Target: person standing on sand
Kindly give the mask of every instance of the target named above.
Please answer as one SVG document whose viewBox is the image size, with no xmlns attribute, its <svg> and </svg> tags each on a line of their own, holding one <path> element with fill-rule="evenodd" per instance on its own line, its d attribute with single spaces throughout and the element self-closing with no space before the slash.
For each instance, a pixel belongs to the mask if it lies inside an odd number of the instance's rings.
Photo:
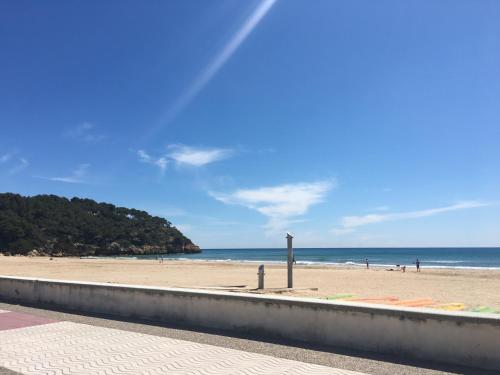
<svg viewBox="0 0 500 375">
<path fill-rule="evenodd" d="M 417 258 L 415 263 L 416 265 L 417 272 L 420 272 L 420 262 L 418 258 Z"/>
<path fill-rule="evenodd" d="M 369 262 L 367 258 L 365 260 L 366 264 L 366 268 L 369 269 Z"/>
</svg>

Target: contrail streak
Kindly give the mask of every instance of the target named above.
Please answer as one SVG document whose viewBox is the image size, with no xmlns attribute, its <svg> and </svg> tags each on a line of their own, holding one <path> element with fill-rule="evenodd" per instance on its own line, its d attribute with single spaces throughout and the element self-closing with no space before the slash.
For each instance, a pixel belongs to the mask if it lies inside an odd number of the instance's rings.
<svg viewBox="0 0 500 375">
<path fill-rule="evenodd" d="M 159 124 L 152 128 L 148 134 L 147 138 L 152 136 L 163 127 L 167 126 L 171 122 L 176 118 L 203 89 L 207 84 L 217 73 L 256 27 L 276 2 L 276 0 L 263 0 L 256 8 L 232 37 L 202 72 L 176 100 L 161 120 Z"/>
</svg>

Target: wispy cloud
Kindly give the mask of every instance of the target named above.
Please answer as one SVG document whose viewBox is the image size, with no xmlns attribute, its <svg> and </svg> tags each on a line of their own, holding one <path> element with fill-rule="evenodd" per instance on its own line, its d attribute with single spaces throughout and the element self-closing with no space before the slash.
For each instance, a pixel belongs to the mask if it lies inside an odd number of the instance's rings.
<svg viewBox="0 0 500 375">
<path fill-rule="evenodd" d="M 214 162 L 228 158 L 233 154 L 233 149 L 213 148 L 206 148 L 194 147 L 183 145 L 170 145 L 166 147 L 169 151 L 158 157 L 151 156 L 151 154 L 144 150 L 138 150 L 137 155 L 140 162 L 151 164 L 156 166 L 163 172 L 165 171 L 167 166 L 170 162 L 174 162 L 178 166 L 182 166 L 201 167 Z"/>
<path fill-rule="evenodd" d="M 186 165 L 198 167 L 218 161 L 227 158 L 232 154 L 232 150 L 219 148 L 198 148 L 180 145 L 172 145 L 168 147 L 173 150 L 168 156 L 172 159 L 179 165 Z"/>
<path fill-rule="evenodd" d="M 8 152 L 0 155 L 0 164 L 5 165 L 5 168 L 7 168 L 7 172 L 10 176 L 18 173 L 27 168 L 30 164 L 28 160 L 25 157 L 17 156 L 18 152 Z"/>
<path fill-rule="evenodd" d="M 147 136 L 154 134 L 158 129 L 167 125 L 177 117 L 202 90 L 212 79 L 231 57 L 242 44 L 250 34 L 254 30 L 276 2 L 276 0 L 262 0 L 256 7 L 250 15 L 237 30 L 223 47 L 198 76 L 176 100 L 164 115 L 159 124 L 150 131 Z"/>
<path fill-rule="evenodd" d="M 30 164 L 28 160 L 22 157 L 18 158 L 17 159 L 15 165 L 10 169 L 8 173 L 12 175 L 20 172 L 29 166 Z M 6 160 L 6 161 L 10 159 L 10 157 Z"/>
<path fill-rule="evenodd" d="M 272 234 L 285 230 L 288 225 L 300 221 L 299 217 L 307 212 L 312 205 L 322 202 L 326 194 L 334 185 L 334 181 L 321 181 L 310 183 L 301 183 L 280 185 L 271 187 L 263 187 L 255 189 L 241 189 L 229 194 L 210 192 L 211 196 L 224 203 L 241 205 L 257 211 L 269 219 L 266 225 L 267 233 Z"/>
<path fill-rule="evenodd" d="M 340 227 L 332 229 L 332 234 L 339 235 L 353 232 L 357 227 L 389 221 L 396 221 L 427 217 L 454 211 L 490 206 L 490 203 L 475 201 L 463 201 L 447 206 L 422 210 L 395 213 L 379 214 L 372 214 L 357 216 L 346 216 L 342 218 Z"/>
<path fill-rule="evenodd" d="M 91 123 L 87 122 L 82 122 L 84 123 L 80 124 L 64 133 L 65 136 L 73 139 L 88 143 L 97 143 L 103 141 L 106 137 L 102 134 L 98 132 L 95 125 Z"/>
<path fill-rule="evenodd" d="M 168 164 L 168 161 L 165 156 L 157 157 L 159 158 L 154 158 L 145 151 L 143 150 L 138 150 L 137 153 L 138 156 L 140 161 L 146 163 L 154 165 L 158 167 L 162 173 L 165 171 Z"/>
<path fill-rule="evenodd" d="M 69 176 L 57 177 L 50 177 L 44 178 L 51 181 L 69 183 L 77 184 L 88 183 L 87 178 L 88 174 L 88 170 L 90 166 L 90 164 L 80 164 Z"/>
<path fill-rule="evenodd" d="M 11 159 L 12 155 L 13 154 L 6 153 L 8 154 L 4 154 L 0 156 L 0 163 L 4 163 L 8 162 Z"/>
<path fill-rule="evenodd" d="M 374 208 L 373 209 L 373 210 L 378 211 L 387 211 L 391 208 L 388 206 L 379 206 Z"/>
</svg>

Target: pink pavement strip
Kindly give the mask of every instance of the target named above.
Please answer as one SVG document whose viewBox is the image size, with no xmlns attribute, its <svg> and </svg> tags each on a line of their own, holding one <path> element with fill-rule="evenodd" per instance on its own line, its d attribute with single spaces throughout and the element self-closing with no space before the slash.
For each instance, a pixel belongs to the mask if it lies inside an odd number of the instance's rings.
<svg viewBox="0 0 500 375">
<path fill-rule="evenodd" d="M 298 375 L 353 375 L 361 373 L 231 349 L 181 340 L 64 321 L 56 321 L 24 313 L 4 312 L 0 314 L 0 366 L 24 375 L 86 375 L 129 374 L 133 375 L 152 374 L 219 375 L 228 374 L 253 375 L 277 374 Z"/>
</svg>

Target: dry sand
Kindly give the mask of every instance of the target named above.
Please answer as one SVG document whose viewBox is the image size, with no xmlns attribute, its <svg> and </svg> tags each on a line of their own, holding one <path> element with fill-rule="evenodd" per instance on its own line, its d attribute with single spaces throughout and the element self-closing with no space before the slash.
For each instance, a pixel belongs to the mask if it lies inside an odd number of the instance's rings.
<svg viewBox="0 0 500 375">
<path fill-rule="evenodd" d="M 438 303 L 463 303 L 468 308 L 487 306 L 500 310 L 500 271 L 484 270 L 455 270 L 451 269 L 429 270 L 424 269 L 419 274 L 414 269 L 407 269 L 407 273 L 387 271 L 383 269 L 369 269 L 326 266 L 303 266 L 299 265 L 294 268 L 294 286 L 300 290 L 283 294 L 313 297 L 325 297 L 345 293 L 352 294 L 359 297 L 378 297 L 393 296 L 402 300 L 411 299 L 431 299 Z M 161 263 L 151 260 L 98 259 L 56 258 L 50 260 L 46 257 L 12 257 L 0 256 L 0 275 L 35 277 L 72 280 L 177 287 L 228 287 L 244 285 L 250 288 L 257 288 L 257 264 L 185 261 L 166 261 Z M 278 265 L 266 265 L 266 288 L 282 288 L 286 286 L 286 266 Z M 318 290 L 303 290 L 299 288 L 318 288 Z"/>
</svg>

